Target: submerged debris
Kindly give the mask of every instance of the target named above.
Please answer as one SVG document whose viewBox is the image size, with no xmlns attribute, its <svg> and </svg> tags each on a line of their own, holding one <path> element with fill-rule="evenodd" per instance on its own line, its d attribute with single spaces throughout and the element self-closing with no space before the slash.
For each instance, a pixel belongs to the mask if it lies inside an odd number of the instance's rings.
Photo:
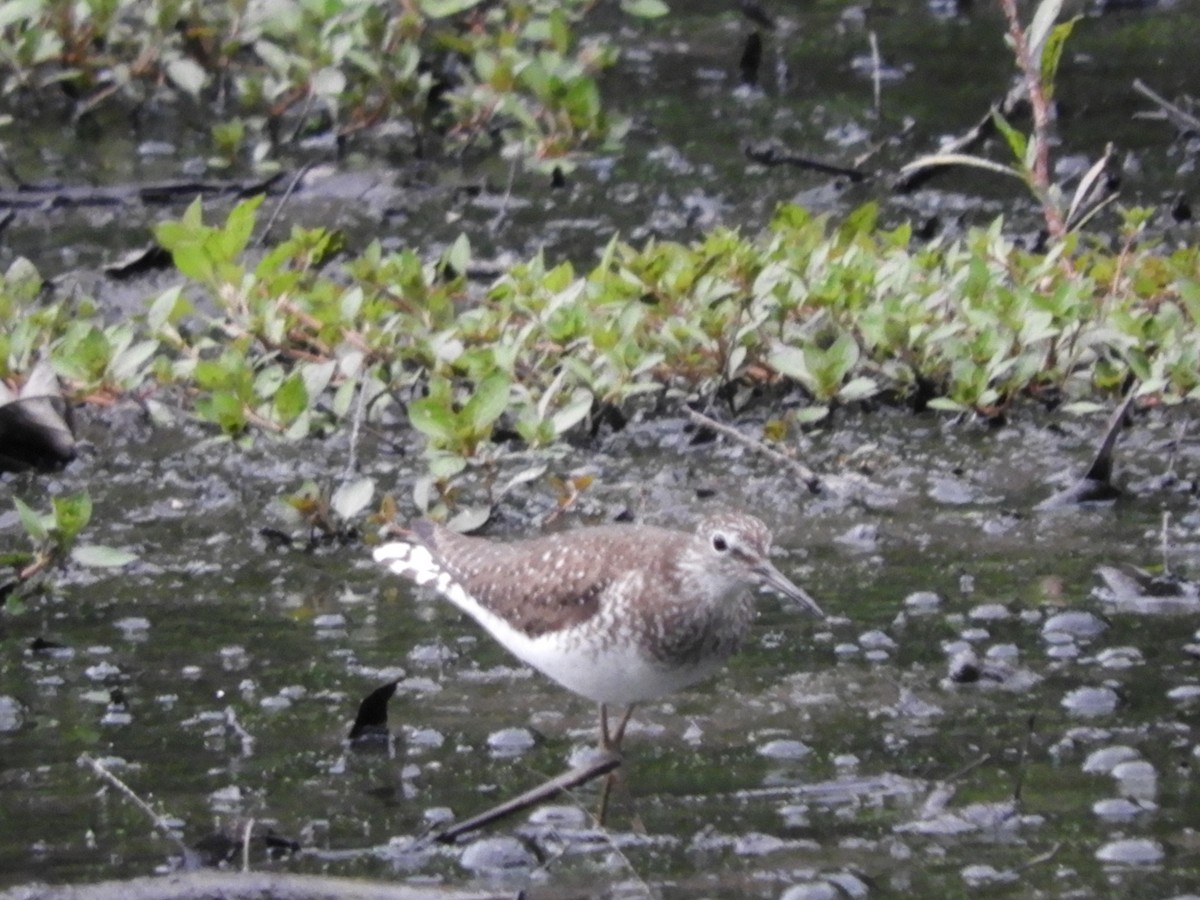
<svg viewBox="0 0 1200 900">
<path fill-rule="evenodd" d="M 42 471 L 55 471 L 75 459 L 76 449 L 73 419 L 70 405 L 64 398 L 56 375 L 48 362 L 43 360 L 30 371 L 23 385 L 15 389 L 0 379 L 0 472 L 17 472 L 32 468 Z"/>
</svg>

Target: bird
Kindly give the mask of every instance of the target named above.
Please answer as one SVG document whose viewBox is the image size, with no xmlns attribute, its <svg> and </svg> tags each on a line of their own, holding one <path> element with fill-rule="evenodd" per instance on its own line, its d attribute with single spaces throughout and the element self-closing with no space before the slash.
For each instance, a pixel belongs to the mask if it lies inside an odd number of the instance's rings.
<svg viewBox="0 0 1200 900">
<path fill-rule="evenodd" d="M 374 548 L 374 559 L 393 572 L 436 591 L 477 622 L 514 656 L 569 690 L 598 704 L 600 748 L 618 753 L 634 707 L 695 684 L 717 672 L 749 632 L 754 614 L 752 588 L 768 588 L 795 602 L 802 611 L 823 619 L 824 613 L 812 597 L 786 577 L 769 560 L 773 534 L 759 518 L 740 512 L 720 512 L 702 518 L 691 533 L 648 525 L 613 524 L 592 526 L 507 543 L 464 535 L 427 520 L 418 520 L 407 529 L 392 529 L 397 538 Z M 617 729 L 609 731 L 608 707 L 626 707 Z"/>
</svg>

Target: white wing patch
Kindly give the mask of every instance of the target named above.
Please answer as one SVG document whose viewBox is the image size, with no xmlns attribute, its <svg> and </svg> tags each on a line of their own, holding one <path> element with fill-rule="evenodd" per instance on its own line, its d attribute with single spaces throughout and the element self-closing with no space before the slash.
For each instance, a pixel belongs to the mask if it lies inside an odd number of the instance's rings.
<svg viewBox="0 0 1200 900">
<path fill-rule="evenodd" d="M 377 547 L 373 553 L 374 559 L 394 573 L 407 577 L 420 586 L 430 585 L 440 594 L 471 615 L 477 616 L 478 604 L 446 570 L 441 567 L 427 548 L 420 544 L 398 541 Z"/>
</svg>

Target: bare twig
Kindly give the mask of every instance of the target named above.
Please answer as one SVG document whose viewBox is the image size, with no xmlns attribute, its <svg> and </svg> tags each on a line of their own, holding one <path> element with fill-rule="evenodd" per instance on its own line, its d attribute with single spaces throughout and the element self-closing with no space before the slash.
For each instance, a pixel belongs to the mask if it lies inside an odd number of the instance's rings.
<svg viewBox="0 0 1200 900">
<path fill-rule="evenodd" d="M 242 872 L 250 872 L 250 843 L 253 830 L 256 820 L 252 817 L 246 822 L 243 830 L 242 851 Z"/>
<path fill-rule="evenodd" d="M 1163 564 L 1163 576 L 1170 576 L 1169 551 L 1169 534 L 1171 515 L 1170 510 L 1162 512 L 1161 541 L 1161 548 Z"/>
<path fill-rule="evenodd" d="M 770 140 L 754 143 L 748 143 L 743 146 L 743 152 L 746 157 L 754 162 L 768 166 L 788 165 L 811 170 L 831 175 L 845 177 L 856 183 L 867 179 L 867 173 L 860 170 L 809 158 L 786 149 L 778 141 Z"/>
<path fill-rule="evenodd" d="M 997 111 L 1006 117 L 1011 116 L 1027 95 L 1023 84 L 1016 84 L 999 103 L 994 103 L 975 125 L 958 137 L 943 143 L 935 153 L 925 155 L 905 165 L 891 184 L 894 191 L 904 193 L 916 189 L 940 169 L 953 164 L 954 159 L 979 145 L 996 130 L 995 117 Z"/>
<path fill-rule="evenodd" d="M 1058 853 L 1062 846 L 1062 842 L 1056 842 L 1049 850 L 1030 859 L 1015 867 L 1014 871 L 1019 873 L 1049 861 Z"/>
<path fill-rule="evenodd" d="M 488 224 L 489 231 L 494 234 L 499 230 L 504 220 L 508 217 L 509 207 L 518 170 L 519 162 L 519 157 L 515 155 L 509 169 L 507 184 L 496 214 Z"/>
<path fill-rule="evenodd" d="M 653 899 L 656 895 L 644 878 L 637 870 L 628 856 L 621 847 L 613 838 L 611 833 L 586 807 L 579 797 L 570 788 L 562 792 L 584 815 L 590 817 L 593 823 L 599 830 L 611 853 L 623 862 L 632 877 L 642 889 L 646 897 Z M 566 855 L 566 847 L 562 852 L 554 854 L 539 867 L 544 871 L 548 871 L 551 866 Z"/>
<path fill-rule="evenodd" d="M 877 37 L 875 31 L 871 30 L 868 35 L 872 56 L 873 88 L 874 94 L 874 109 L 877 119 L 881 114 L 881 98 L 882 66 Z"/>
<path fill-rule="evenodd" d="M 1133 89 L 1147 98 L 1160 107 L 1165 116 L 1181 131 L 1189 131 L 1200 133 L 1200 119 L 1182 108 L 1159 95 L 1138 78 L 1133 81 Z"/>
<path fill-rule="evenodd" d="M 773 449 L 762 442 L 746 436 L 737 430 L 689 408 L 685 408 L 685 412 L 694 424 L 713 430 L 724 436 L 792 469 L 810 490 L 815 493 L 822 489 L 822 480 L 815 472 L 797 461 Z"/>
<path fill-rule="evenodd" d="M 495 806 L 482 813 L 433 834 L 433 839 L 441 843 L 451 843 L 464 834 L 477 830 L 501 819 L 520 812 L 570 789 L 612 772 L 621 765 L 621 756 L 613 751 L 599 756 L 594 760 L 576 767 L 516 797 Z"/>
<path fill-rule="evenodd" d="M 984 753 L 980 757 L 964 766 L 955 772 L 943 779 L 940 783 L 947 784 L 952 783 L 960 780 L 973 771 L 983 765 L 990 760 L 991 756 L 989 753 Z"/>
<path fill-rule="evenodd" d="M 124 782 L 97 760 L 85 752 L 78 759 L 78 764 L 90 767 L 97 776 L 106 781 L 123 794 L 150 818 L 153 825 L 166 837 L 178 846 L 185 856 L 193 853 L 182 840 L 171 828 L 167 823 L 166 819 L 157 812 L 141 798 Z"/>
<path fill-rule="evenodd" d="M 255 742 L 254 737 L 245 730 L 238 720 L 236 712 L 232 706 L 228 706 L 225 710 L 226 727 L 236 735 L 241 743 L 242 749 L 242 756 L 247 757 L 252 756 Z"/>
<path fill-rule="evenodd" d="M 1023 788 L 1026 772 L 1026 765 L 1035 732 L 1036 718 L 1032 715 L 1028 717 L 1025 738 L 1022 744 L 1016 768 L 1016 774 L 1013 792 L 1013 799 L 1016 803 L 1021 801 Z"/>
<path fill-rule="evenodd" d="M 255 242 L 255 246 L 262 246 L 286 204 L 302 179 L 315 163 L 309 162 L 302 166 L 296 173 L 291 180 L 277 203 Z"/>
</svg>

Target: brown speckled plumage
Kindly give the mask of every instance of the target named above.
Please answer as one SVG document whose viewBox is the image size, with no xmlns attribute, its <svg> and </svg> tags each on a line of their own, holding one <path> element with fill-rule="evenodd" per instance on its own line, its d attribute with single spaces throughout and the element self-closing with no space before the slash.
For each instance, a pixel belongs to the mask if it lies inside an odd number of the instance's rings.
<svg viewBox="0 0 1200 900">
<path fill-rule="evenodd" d="M 712 674 L 737 648 L 753 620 L 752 587 L 768 587 L 787 595 L 813 614 L 821 614 L 815 602 L 770 564 L 771 533 L 759 519 L 739 513 L 724 513 L 705 518 L 692 534 L 648 526 L 600 526 L 508 543 L 461 535 L 427 521 L 416 522 L 404 539 L 378 548 L 374 556 L 394 571 L 437 590 L 470 615 L 518 657 L 574 691 L 602 703 L 636 703 L 676 690 Z"/>
</svg>

